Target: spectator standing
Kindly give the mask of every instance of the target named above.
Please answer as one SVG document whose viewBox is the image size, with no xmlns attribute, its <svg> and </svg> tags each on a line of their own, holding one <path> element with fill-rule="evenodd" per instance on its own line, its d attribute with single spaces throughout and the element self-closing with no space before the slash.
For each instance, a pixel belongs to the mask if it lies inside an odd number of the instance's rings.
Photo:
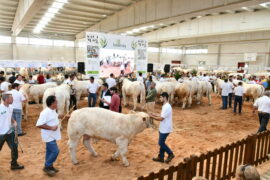
<svg viewBox="0 0 270 180">
<path fill-rule="evenodd" d="M 144 85 L 144 78 L 142 77 L 142 73 L 140 71 L 138 78 L 137 76 L 137 81 L 142 82 Z"/>
<path fill-rule="evenodd" d="M 260 125 L 260 126 L 257 132 L 258 133 L 268 130 L 266 128 L 269 120 L 270 110 L 270 93 L 269 91 L 265 91 L 263 96 L 257 99 L 255 102 L 253 106 L 253 113 L 255 113 L 255 110 L 258 109 L 258 114 Z"/>
<path fill-rule="evenodd" d="M 12 75 L 9 79 L 9 81 L 12 85 L 16 79 L 15 74 L 15 72 L 12 72 Z"/>
<path fill-rule="evenodd" d="M 105 82 L 102 86 L 102 90 L 100 98 L 103 99 L 106 97 L 104 96 L 111 96 L 110 92 L 108 88 L 108 84 L 106 83 Z M 104 104 L 104 102 L 102 101 L 100 101 L 99 107 L 107 109 L 109 109 L 109 105 Z"/>
<path fill-rule="evenodd" d="M 232 108 L 232 100 L 234 87 L 232 79 L 230 78 L 228 83 L 230 87 L 229 94 L 228 93 L 229 103 L 229 108 Z"/>
<path fill-rule="evenodd" d="M 9 83 L 5 81 L 5 77 L 0 77 L 0 93 L 5 93 L 9 91 L 9 89 L 10 83 Z"/>
<path fill-rule="evenodd" d="M 106 79 L 106 83 L 108 84 L 108 88 L 115 87 L 116 85 L 116 80 L 114 79 L 114 75 L 115 74 L 111 73 L 109 78 Z"/>
<path fill-rule="evenodd" d="M 75 80 L 75 74 L 72 74 L 70 77 L 69 81 L 67 81 L 67 84 L 70 85 L 71 89 L 70 98 L 70 105 L 69 109 L 71 109 L 74 105 L 74 110 L 78 109 L 77 108 L 77 103 L 76 94 L 75 83 L 74 78 Z"/>
<path fill-rule="evenodd" d="M 98 83 L 94 81 L 94 77 L 90 77 L 90 82 L 88 86 L 88 94 L 89 92 L 88 99 L 88 106 L 91 107 L 95 107 L 96 103 L 97 93 L 99 86 L 99 84 Z"/>
<path fill-rule="evenodd" d="M 244 93 L 244 88 L 242 86 L 242 82 L 239 82 L 237 87 L 235 87 L 234 92 L 235 93 L 234 100 L 234 113 L 236 113 L 237 106 L 239 105 L 239 109 L 238 110 L 239 114 L 241 114 L 242 110 L 243 97 Z"/>
<path fill-rule="evenodd" d="M 44 84 L 45 83 L 45 79 L 44 75 L 40 72 L 37 78 L 38 84 Z"/>
<path fill-rule="evenodd" d="M 25 82 L 23 80 L 22 76 L 21 75 L 17 75 L 17 77 L 15 81 L 13 82 L 18 84 L 21 85 L 25 84 Z"/>
<path fill-rule="evenodd" d="M 28 83 L 31 84 L 35 84 L 36 83 L 34 79 L 33 81 L 33 76 L 31 74 L 29 77 Z"/>
<path fill-rule="evenodd" d="M 223 84 L 221 85 L 222 93 L 221 91 L 222 101 L 222 108 L 220 109 L 227 109 L 228 100 L 228 96 L 230 92 L 231 88 L 230 84 L 228 84 L 228 79 L 225 79 Z"/>
<path fill-rule="evenodd" d="M 149 90 L 148 91 L 146 99 L 146 108 L 147 112 L 154 112 L 155 106 L 155 102 L 157 95 L 157 90 L 155 88 L 156 85 L 155 82 L 152 82 Z"/>
<path fill-rule="evenodd" d="M 9 92 L 12 94 L 13 100 L 12 106 L 13 110 L 13 114 L 12 115 L 13 119 L 17 122 L 17 128 L 18 136 L 22 136 L 27 134 L 26 133 L 22 131 L 22 124 L 21 126 L 22 120 L 22 103 L 26 101 L 26 99 L 23 94 L 19 91 L 20 85 L 16 83 L 12 84 L 12 90 Z"/>
<path fill-rule="evenodd" d="M 52 80 L 49 74 L 47 74 L 46 77 L 45 81 L 46 83 L 51 82 L 52 82 Z"/>
<path fill-rule="evenodd" d="M 105 99 L 101 99 L 102 102 L 108 104 L 109 106 L 109 108 L 111 111 L 118 112 L 120 111 L 120 97 L 117 93 L 117 89 L 116 87 L 112 87 L 111 89 L 110 87 L 110 93 L 112 97 L 111 98 L 111 102 L 106 101 Z"/>
</svg>

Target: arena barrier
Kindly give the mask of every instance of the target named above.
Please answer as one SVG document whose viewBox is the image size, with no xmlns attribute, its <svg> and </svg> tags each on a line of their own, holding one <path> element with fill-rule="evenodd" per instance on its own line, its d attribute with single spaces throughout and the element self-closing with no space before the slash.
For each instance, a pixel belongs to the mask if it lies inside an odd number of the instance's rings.
<svg viewBox="0 0 270 180">
<path fill-rule="evenodd" d="M 151 180 L 156 179 L 161 180 L 166 179 L 171 180 L 175 179 L 180 180 L 191 180 L 195 176 L 200 176 L 204 177 L 209 180 L 221 180 L 230 179 L 235 176 L 236 170 L 239 164 L 249 164 L 257 166 L 257 165 L 261 164 L 267 160 L 269 160 L 270 154 L 270 130 L 258 134 L 254 134 L 247 137 L 241 140 L 212 151 L 199 155 L 201 156 L 192 155 L 189 157 L 184 159 L 184 161 L 175 166 L 171 166 L 165 169 L 161 169 L 157 172 L 152 172 L 145 176 L 141 176 L 136 179 L 141 180 Z"/>
</svg>

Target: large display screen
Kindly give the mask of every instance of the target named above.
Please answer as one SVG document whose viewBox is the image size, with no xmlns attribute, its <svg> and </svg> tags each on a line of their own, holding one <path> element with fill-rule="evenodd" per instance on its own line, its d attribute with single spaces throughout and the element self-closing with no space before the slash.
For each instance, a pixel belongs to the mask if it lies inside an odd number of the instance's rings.
<svg viewBox="0 0 270 180">
<path fill-rule="evenodd" d="M 121 73 L 126 74 L 133 72 L 134 68 L 134 51 L 125 50 L 107 49 L 100 49 L 100 77 L 109 77 L 112 72 L 116 78 L 117 77 L 120 76 Z"/>
</svg>

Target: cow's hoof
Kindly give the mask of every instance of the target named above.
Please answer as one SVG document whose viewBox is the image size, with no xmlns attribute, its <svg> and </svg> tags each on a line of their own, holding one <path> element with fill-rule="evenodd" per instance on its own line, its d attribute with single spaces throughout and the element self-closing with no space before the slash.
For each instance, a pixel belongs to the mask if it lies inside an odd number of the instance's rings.
<svg viewBox="0 0 270 180">
<path fill-rule="evenodd" d="M 78 165 L 79 163 L 80 162 L 77 161 L 73 162 L 73 165 Z"/>
<path fill-rule="evenodd" d="M 113 161 L 118 161 L 120 160 L 112 156 L 110 160 Z"/>
<path fill-rule="evenodd" d="M 124 167 L 128 167 L 129 166 L 129 162 L 125 162 L 127 163 L 123 163 Z"/>
<path fill-rule="evenodd" d="M 98 153 L 92 153 L 92 156 L 97 157 L 98 155 Z"/>
</svg>

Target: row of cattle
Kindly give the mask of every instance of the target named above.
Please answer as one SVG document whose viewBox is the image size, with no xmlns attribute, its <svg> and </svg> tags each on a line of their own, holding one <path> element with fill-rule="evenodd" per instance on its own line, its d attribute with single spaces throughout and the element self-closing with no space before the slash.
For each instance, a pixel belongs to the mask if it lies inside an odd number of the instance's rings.
<svg viewBox="0 0 270 180">
<path fill-rule="evenodd" d="M 176 105 L 182 103 L 182 108 L 191 107 L 193 101 L 200 105 L 203 95 L 208 98 L 208 104 L 211 105 L 212 86 L 210 82 L 203 81 L 199 81 L 185 80 L 182 83 L 178 82 L 174 79 L 169 79 L 163 83 L 155 79 L 153 80 L 156 84 L 156 88 L 158 96 L 163 92 L 168 92 L 170 99 L 170 103 Z M 71 90 L 70 86 L 66 84 L 62 84 L 58 86 L 55 82 L 51 82 L 44 84 L 26 84 L 21 87 L 20 91 L 27 97 L 28 101 L 35 101 L 38 105 L 42 100 L 43 104 L 43 108 L 46 107 L 45 100 L 49 95 L 55 95 L 57 99 L 58 103 L 58 113 L 62 115 L 68 112 L 69 105 L 70 99 L 70 94 Z M 125 106 L 129 103 L 129 98 L 132 98 L 133 106 L 133 110 L 136 110 L 137 106 L 137 100 L 140 96 L 140 102 L 142 109 L 145 104 L 146 91 L 145 86 L 142 82 L 136 81 L 132 82 L 126 78 L 120 78 L 119 81 L 121 85 L 120 87 L 123 99 L 123 102 Z M 263 86 L 256 84 L 250 84 L 242 83 L 245 90 L 245 96 L 251 98 L 255 100 L 263 94 L 264 90 Z M 89 81 L 81 81 L 75 80 L 73 89 L 76 89 L 76 99 L 79 100 L 83 97 L 85 97 L 88 95 L 88 91 Z M 218 79 L 213 82 L 218 93 L 220 93 L 222 84 L 225 81 Z M 98 92 L 99 96 L 101 92 L 101 86 L 103 83 L 103 79 L 94 79 L 100 86 Z M 27 119 L 28 104 L 26 101 L 24 110 L 25 114 L 25 118 Z M 233 82 L 236 84 L 238 82 Z"/>
</svg>

